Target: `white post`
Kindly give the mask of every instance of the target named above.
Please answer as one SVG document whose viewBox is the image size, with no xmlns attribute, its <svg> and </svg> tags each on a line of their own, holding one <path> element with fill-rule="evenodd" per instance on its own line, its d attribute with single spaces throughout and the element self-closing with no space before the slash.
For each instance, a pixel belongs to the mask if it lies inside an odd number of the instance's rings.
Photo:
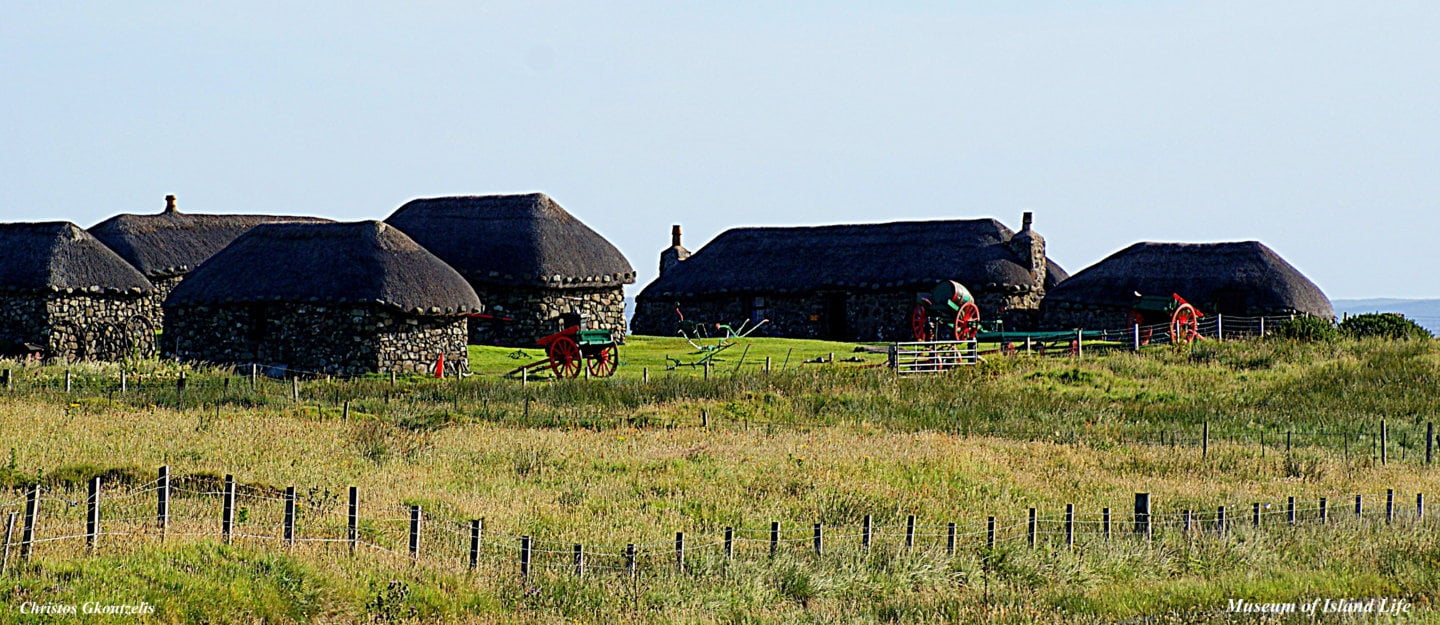
<svg viewBox="0 0 1440 625">
<path fill-rule="evenodd" d="M 1259 327 L 1260 337 L 1262 338 L 1266 335 L 1265 322 L 1265 317 L 1261 315 L 1259 322 Z"/>
<path fill-rule="evenodd" d="M 1140 351 L 1140 325 L 1137 323 L 1132 325 L 1134 330 L 1133 339 L 1134 351 Z"/>
<path fill-rule="evenodd" d="M 1076 356 L 1079 357 L 1083 356 L 1083 331 L 1077 328 L 1076 333 Z"/>
<path fill-rule="evenodd" d="M 1217 331 L 1217 340 L 1222 341 L 1224 340 L 1223 331 L 1223 315 L 1216 313 Z"/>
</svg>

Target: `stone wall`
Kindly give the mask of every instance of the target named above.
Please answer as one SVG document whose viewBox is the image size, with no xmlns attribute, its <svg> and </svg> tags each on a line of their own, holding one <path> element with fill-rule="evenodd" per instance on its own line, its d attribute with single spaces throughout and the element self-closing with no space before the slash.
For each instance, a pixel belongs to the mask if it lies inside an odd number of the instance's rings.
<svg viewBox="0 0 1440 625">
<path fill-rule="evenodd" d="M 464 317 L 415 316 L 375 306 L 329 306 L 274 303 L 245 305 L 171 307 L 167 312 L 168 326 L 165 333 L 164 352 L 181 360 L 239 365 L 258 364 L 267 367 L 280 367 L 302 374 L 356 375 L 375 372 L 430 373 L 439 354 L 443 353 L 447 362 L 468 362 Z"/>
<path fill-rule="evenodd" d="M 151 282 L 155 287 L 155 293 L 151 298 L 154 309 L 153 319 L 157 323 L 157 327 L 164 327 L 164 322 L 163 305 L 165 301 L 178 284 L 184 279 L 183 275 L 150 278 Z"/>
<path fill-rule="evenodd" d="M 687 320 L 727 324 L 737 328 L 742 321 L 765 318 L 770 320 L 756 335 L 763 336 L 872 342 L 906 341 L 914 339 L 908 318 L 916 300 L 917 292 L 909 290 L 893 291 L 824 291 L 801 295 L 771 296 L 730 296 L 680 300 L 680 308 Z M 976 297 L 982 320 L 1003 319 L 1005 330 L 1032 329 L 1038 317 L 1039 294 L 1031 290 L 979 292 Z M 678 329 L 675 299 L 662 302 L 638 301 L 633 326 L 637 334 L 674 336 Z M 831 317 L 843 314 L 843 320 Z"/>
<path fill-rule="evenodd" d="M 155 345 L 154 300 L 144 295 L 48 292 L 44 293 L 8 293 L 0 297 L 0 341 L 13 352 L 20 344 L 27 343 L 40 346 L 47 360 L 63 362 L 86 360 L 113 361 L 153 355 Z"/>
<path fill-rule="evenodd" d="M 624 333 L 626 329 L 623 287 L 596 289 L 529 289 L 476 285 L 476 291 L 488 314 L 498 317 L 509 317 L 511 321 L 496 319 L 470 319 L 470 343 L 475 344 L 534 347 L 536 339 L 560 331 L 558 316 L 569 311 L 582 314 L 586 329 L 610 329 Z"/>
</svg>

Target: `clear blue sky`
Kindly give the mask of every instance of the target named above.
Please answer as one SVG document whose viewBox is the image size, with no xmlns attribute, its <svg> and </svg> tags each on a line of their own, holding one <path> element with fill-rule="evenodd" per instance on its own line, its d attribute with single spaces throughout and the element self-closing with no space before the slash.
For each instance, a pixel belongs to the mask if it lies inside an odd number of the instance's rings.
<svg viewBox="0 0 1440 625">
<path fill-rule="evenodd" d="M 683 223 L 692 250 L 728 227 L 995 216 L 1014 228 L 1028 209 L 1058 262 L 1074 272 L 1135 241 L 1263 240 L 1317 282 L 1332 297 L 1440 297 L 1440 250 L 1440 2 L 908 2 L 903 10 L 872 2 L 537 2 L 215 2 L 5 3 L 0 18 L 0 220 L 72 220 L 87 227 L 117 212 L 157 212 L 168 192 L 194 212 L 298 213 L 345 219 L 382 218 L 413 197 L 544 190 L 626 252 L 644 284 L 652 278 L 671 223 Z"/>
</svg>

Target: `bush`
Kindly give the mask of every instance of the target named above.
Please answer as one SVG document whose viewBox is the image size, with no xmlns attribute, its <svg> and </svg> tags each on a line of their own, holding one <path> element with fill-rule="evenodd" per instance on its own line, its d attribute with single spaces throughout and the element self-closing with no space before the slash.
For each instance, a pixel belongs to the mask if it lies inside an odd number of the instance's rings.
<svg viewBox="0 0 1440 625">
<path fill-rule="evenodd" d="M 1395 313 L 1371 313 L 1349 317 L 1339 324 L 1339 330 L 1346 335 L 1355 338 L 1367 338 L 1372 337 L 1403 340 L 1414 339 L 1429 339 L 1433 338 L 1429 331 L 1413 321 Z"/>
<path fill-rule="evenodd" d="M 1278 324 L 1269 335 L 1277 338 L 1308 342 L 1329 342 L 1338 338 L 1339 332 L 1331 320 L 1305 316 L 1286 320 Z"/>
</svg>

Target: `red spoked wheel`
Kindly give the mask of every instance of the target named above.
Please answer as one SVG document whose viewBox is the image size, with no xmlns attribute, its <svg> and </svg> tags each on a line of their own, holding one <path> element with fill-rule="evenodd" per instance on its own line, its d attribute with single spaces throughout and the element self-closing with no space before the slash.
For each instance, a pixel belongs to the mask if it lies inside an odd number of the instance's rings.
<svg viewBox="0 0 1440 625">
<path fill-rule="evenodd" d="M 910 322 L 912 331 L 915 341 L 920 342 L 926 342 L 932 339 L 929 324 L 928 300 L 921 300 L 913 306 L 910 316 Z"/>
<path fill-rule="evenodd" d="M 1178 306 L 1172 315 L 1170 331 L 1170 338 L 1172 343 L 1181 344 L 1188 343 L 1199 336 L 1198 324 L 1199 312 L 1189 303 Z"/>
<path fill-rule="evenodd" d="M 592 377 L 607 377 L 611 376 L 615 373 L 618 366 L 618 350 L 612 346 L 610 347 L 605 347 L 591 354 L 587 359 L 587 363 L 589 372 Z"/>
<path fill-rule="evenodd" d="M 968 341 L 974 339 L 977 334 L 980 316 L 978 306 L 972 302 L 965 302 L 957 313 L 954 329 L 956 340 Z"/>
<path fill-rule="evenodd" d="M 551 367 L 557 378 L 575 378 L 579 376 L 581 369 L 583 357 L 578 343 L 572 338 L 568 336 L 557 336 L 547 347 L 547 355 L 551 362 Z"/>
</svg>

